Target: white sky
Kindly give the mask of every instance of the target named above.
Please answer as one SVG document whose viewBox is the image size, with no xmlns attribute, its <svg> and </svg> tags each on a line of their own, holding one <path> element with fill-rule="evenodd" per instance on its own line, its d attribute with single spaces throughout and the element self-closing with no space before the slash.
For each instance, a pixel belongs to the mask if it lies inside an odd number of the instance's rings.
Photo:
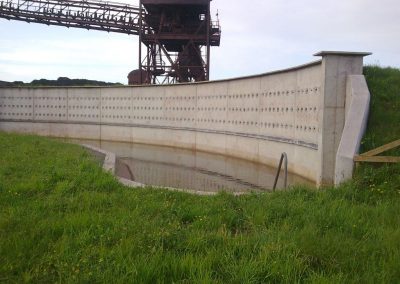
<svg viewBox="0 0 400 284">
<path fill-rule="evenodd" d="M 246 1 L 228 0 L 212 0 L 213 17 L 218 9 L 222 28 L 221 47 L 211 49 L 211 79 L 219 79 L 261 73 L 294 66 L 316 60 L 312 55 L 321 50 L 367 51 L 375 53 L 365 59 L 366 64 L 400 67 L 400 0 L 250 0 Z M 126 75 L 138 66 L 138 40 L 136 36 L 51 26 L 0 19 L 0 80 L 11 81 L 18 80 L 28 82 L 39 78 L 55 79 L 61 76 L 127 83 Z M 138 5 L 138 0 L 120 0 L 118 1 Z"/>
</svg>

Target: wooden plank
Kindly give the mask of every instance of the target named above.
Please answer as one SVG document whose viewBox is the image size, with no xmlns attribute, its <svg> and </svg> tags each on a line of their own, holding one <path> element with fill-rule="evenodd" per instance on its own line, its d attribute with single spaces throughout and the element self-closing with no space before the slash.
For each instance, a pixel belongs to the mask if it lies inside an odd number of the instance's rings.
<svg viewBox="0 0 400 284">
<path fill-rule="evenodd" d="M 388 144 L 382 146 L 375 149 L 362 154 L 360 155 L 363 156 L 374 156 L 376 155 L 384 152 L 394 148 L 400 146 L 400 139 L 395 141 L 394 141 Z"/>
<path fill-rule="evenodd" d="M 363 156 L 359 155 L 354 157 L 354 161 L 357 162 L 361 162 L 380 163 L 400 163 L 400 157 L 390 156 L 371 156 L 373 157 L 367 156 Z"/>
</svg>

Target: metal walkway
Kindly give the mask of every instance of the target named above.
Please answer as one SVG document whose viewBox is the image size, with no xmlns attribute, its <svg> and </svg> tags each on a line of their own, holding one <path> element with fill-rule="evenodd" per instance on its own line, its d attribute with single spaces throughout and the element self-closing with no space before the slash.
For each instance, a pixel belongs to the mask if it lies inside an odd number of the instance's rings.
<svg viewBox="0 0 400 284">
<path fill-rule="evenodd" d="M 59 1 L 53 0 L 29 0 L 25 1 L 19 0 L 6 0 L 0 2 L 0 18 L 4 18 L 10 20 L 14 20 L 52 25 L 104 31 L 128 34 L 138 35 L 140 30 L 140 11 L 139 7 L 119 3 L 89 0 L 84 1 L 68 0 Z"/>
</svg>

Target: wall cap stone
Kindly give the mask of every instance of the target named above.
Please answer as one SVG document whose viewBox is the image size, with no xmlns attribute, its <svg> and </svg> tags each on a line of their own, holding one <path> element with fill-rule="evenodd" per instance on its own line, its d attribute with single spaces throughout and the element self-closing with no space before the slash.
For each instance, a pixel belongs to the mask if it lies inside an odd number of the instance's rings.
<svg viewBox="0 0 400 284">
<path fill-rule="evenodd" d="M 325 56 L 330 55 L 347 56 L 368 56 L 374 54 L 370 52 L 357 52 L 339 51 L 321 51 L 313 55 L 316 56 Z"/>
</svg>

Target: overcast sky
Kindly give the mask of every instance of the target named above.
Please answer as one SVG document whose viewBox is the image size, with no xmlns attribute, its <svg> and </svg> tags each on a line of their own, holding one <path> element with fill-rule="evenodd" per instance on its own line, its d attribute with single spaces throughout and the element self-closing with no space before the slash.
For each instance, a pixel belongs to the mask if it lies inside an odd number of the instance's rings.
<svg viewBox="0 0 400 284">
<path fill-rule="evenodd" d="M 212 0 L 213 17 L 218 9 L 222 28 L 221 47 L 211 49 L 211 79 L 219 79 L 261 73 L 294 66 L 316 60 L 312 55 L 322 50 L 367 51 L 374 53 L 365 60 L 366 64 L 400 67 L 400 0 L 250 0 L 246 1 L 228 0 Z M 21 80 L 27 82 L 39 78 L 55 79 L 61 76 L 127 83 L 126 75 L 138 66 L 138 37 L 119 34 L 25 23 L 0 19 L 0 80 L 9 81 Z M 120 0 L 118 1 L 138 5 L 138 0 Z"/>
</svg>

